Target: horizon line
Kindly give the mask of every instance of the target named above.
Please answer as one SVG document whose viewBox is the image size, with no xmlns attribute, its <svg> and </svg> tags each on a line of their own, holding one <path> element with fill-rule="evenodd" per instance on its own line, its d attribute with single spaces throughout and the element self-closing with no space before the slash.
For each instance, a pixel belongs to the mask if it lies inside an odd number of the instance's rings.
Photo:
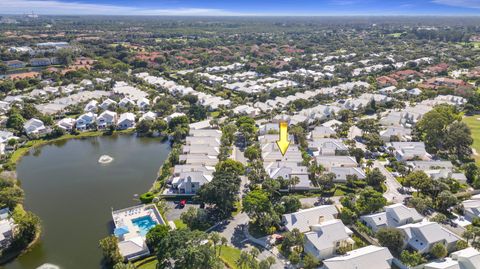
<svg viewBox="0 0 480 269">
<path fill-rule="evenodd" d="M 423 14 L 417 14 L 413 15 L 403 14 L 388 14 L 384 15 L 372 14 L 352 14 L 320 15 L 313 15 L 309 14 L 304 15 L 300 14 L 235 14 L 228 15 L 222 14 L 217 15 L 213 14 L 207 15 L 197 14 L 193 15 L 183 14 L 168 15 L 162 14 L 155 15 L 151 14 L 133 14 L 135 15 L 127 14 L 77 14 L 73 13 L 57 14 L 40 13 L 30 12 L 26 12 L 24 13 L 0 13 L 0 16 L 21 16 L 35 14 L 33 15 L 48 16 L 74 16 L 78 17 L 85 16 L 94 16 L 117 17 L 227 17 L 225 18 L 232 17 L 318 17 L 368 17 L 425 17 L 451 17 L 455 18 L 460 17 L 476 17 L 474 18 L 480 17 L 480 14 L 429 14 L 431 13 Z"/>
</svg>

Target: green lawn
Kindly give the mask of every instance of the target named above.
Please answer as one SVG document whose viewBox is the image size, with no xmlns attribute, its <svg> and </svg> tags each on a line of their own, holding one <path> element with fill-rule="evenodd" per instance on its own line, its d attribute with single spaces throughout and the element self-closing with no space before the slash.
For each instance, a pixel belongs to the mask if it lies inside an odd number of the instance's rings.
<svg viewBox="0 0 480 269">
<path fill-rule="evenodd" d="M 222 246 L 221 249 L 221 253 L 220 258 L 228 267 L 229 268 L 233 269 L 237 269 L 236 261 L 238 260 L 240 256 L 241 250 L 238 249 L 233 247 L 227 246 Z M 217 247 L 219 252 L 221 247 Z"/>
<path fill-rule="evenodd" d="M 175 221 L 174 219 L 174 223 L 177 229 L 187 228 L 187 225 L 180 219 L 176 219 Z"/>
<path fill-rule="evenodd" d="M 220 111 L 214 111 L 210 113 L 211 117 L 216 118 L 218 118 L 220 114 Z"/>
<path fill-rule="evenodd" d="M 235 206 L 235 210 L 232 213 L 232 215 L 233 217 L 237 215 L 241 212 L 242 208 L 242 203 L 240 201 L 236 201 L 234 205 Z"/>
<path fill-rule="evenodd" d="M 135 262 L 134 264 L 137 269 L 156 269 L 156 266 L 158 262 L 156 258 L 157 257 L 152 256 Z"/>
<path fill-rule="evenodd" d="M 239 258 L 240 256 L 241 250 L 238 249 L 233 247 L 227 246 L 222 246 L 221 249 L 221 253 L 220 258 L 228 267 L 229 268 L 234 269 L 238 269 L 236 262 Z M 156 269 L 156 266 L 158 262 L 156 258 L 157 257 L 152 256 L 135 262 L 134 264 L 137 269 Z M 216 251 L 220 252 L 220 246 L 218 246 Z"/>
<path fill-rule="evenodd" d="M 480 116 L 477 115 L 475 116 L 476 115 L 472 116 L 464 117 L 463 120 L 469 127 L 471 130 L 472 136 L 474 140 L 472 147 L 479 154 L 480 154 L 480 120 L 477 120 L 477 118 L 480 118 Z M 476 159 L 477 164 L 480 164 L 480 155 L 475 155 L 474 154 L 475 161 Z"/>
<path fill-rule="evenodd" d="M 391 33 L 393 34 L 389 34 L 387 35 L 393 37 L 397 38 L 402 37 L 400 36 L 404 33 Z"/>
</svg>

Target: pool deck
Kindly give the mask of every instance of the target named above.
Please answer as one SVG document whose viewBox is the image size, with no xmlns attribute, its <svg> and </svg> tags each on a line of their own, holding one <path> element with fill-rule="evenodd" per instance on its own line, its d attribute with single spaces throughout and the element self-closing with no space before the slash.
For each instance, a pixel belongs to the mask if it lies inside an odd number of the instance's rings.
<svg viewBox="0 0 480 269">
<path fill-rule="evenodd" d="M 139 218 L 149 216 L 158 224 L 165 225 L 165 222 L 162 217 L 155 205 L 151 204 L 149 205 L 140 205 L 118 210 L 112 212 L 112 217 L 116 228 L 127 227 L 129 232 L 123 235 L 123 240 L 128 240 L 139 236 L 143 236 L 138 226 L 134 224 L 134 220 Z"/>
<path fill-rule="evenodd" d="M 146 238 L 145 229 L 142 231 L 138 224 L 135 224 L 135 220 L 146 217 L 150 217 L 157 224 L 165 225 L 165 222 L 154 204 L 150 204 L 146 205 L 140 205 L 114 211 L 112 209 L 112 216 L 115 226 L 114 234 L 118 238 L 119 242 L 118 241 L 119 250 L 123 257 L 128 261 L 137 259 L 146 256 L 150 254 L 149 250 L 145 242 Z"/>
</svg>

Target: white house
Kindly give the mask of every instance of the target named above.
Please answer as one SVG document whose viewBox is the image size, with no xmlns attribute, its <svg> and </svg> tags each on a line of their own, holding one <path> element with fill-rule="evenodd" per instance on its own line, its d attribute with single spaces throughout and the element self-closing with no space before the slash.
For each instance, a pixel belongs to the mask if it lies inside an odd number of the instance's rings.
<svg viewBox="0 0 480 269">
<path fill-rule="evenodd" d="M 336 219 L 338 212 L 337 208 L 333 205 L 323 205 L 307 209 L 301 210 L 297 212 L 282 215 L 282 223 L 288 231 L 292 231 L 293 229 L 297 229 L 301 232 L 304 233 L 311 230 L 311 226 L 323 223 L 323 222 Z"/>
<path fill-rule="evenodd" d="M 460 265 L 461 269 L 480 269 L 480 252 L 474 248 L 471 247 L 451 253 L 450 257 L 454 260 L 457 261 Z"/>
<path fill-rule="evenodd" d="M 135 115 L 132 113 L 126 112 L 128 113 L 125 113 L 121 114 L 118 120 L 117 125 L 119 129 L 125 129 L 134 128 L 135 126 Z"/>
<path fill-rule="evenodd" d="M 217 156 L 219 151 L 221 131 L 212 129 L 190 129 L 190 134 L 186 139 L 186 145 L 182 147 L 182 151 L 179 157 L 180 162 L 185 163 L 175 166 L 173 175 L 168 182 L 171 184 L 171 188 L 167 189 L 164 194 L 173 195 L 194 195 L 201 186 L 211 181 L 215 170 L 215 166 L 218 162 Z"/>
<path fill-rule="evenodd" d="M 424 142 L 392 142 L 387 144 L 387 148 L 393 148 L 396 159 L 400 161 L 405 161 L 412 160 L 418 158 L 425 161 L 431 159 L 431 155 L 426 151 Z"/>
<path fill-rule="evenodd" d="M 438 260 L 425 264 L 424 269 L 480 269 L 480 253 L 475 249 L 471 247 L 458 251 L 452 253 L 449 258 Z"/>
<path fill-rule="evenodd" d="M 98 101 L 94 100 L 92 100 L 86 104 L 84 108 L 84 112 L 96 112 L 98 109 Z"/>
<path fill-rule="evenodd" d="M 354 157 L 348 156 L 317 156 L 316 159 L 317 163 L 321 164 L 327 170 L 329 170 L 334 167 L 357 167 L 358 165 Z"/>
<path fill-rule="evenodd" d="M 316 156 L 321 155 L 323 156 L 346 155 L 348 154 L 348 149 L 341 139 L 325 138 L 318 138 L 308 142 L 308 149 L 312 151 L 315 157 Z"/>
<path fill-rule="evenodd" d="M 123 108 L 127 108 L 134 107 L 136 105 L 134 101 L 131 99 L 127 97 L 122 98 L 118 104 L 119 106 Z"/>
<path fill-rule="evenodd" d="M 480 218 L 480 199 L 475 199 L 473 196 L 472 199 L 466 200 L 462 202 L 463 211 L 465 219 L 471 222 L 476 218 Z"/>
<path fill-rule="evenodd" d="M 150 101 L 146 98 L 142 98 L 138 99 L 136 103 L 138 108 L 142 110 L 143 110 L 147 109 L 150 104 Z"/>
<path fill-rule="evenodd" d="M 117 118 L 117 113 L 109 110 L 106 110 L 99 115 L 96 120 L 98 128 L 103 129 L 109 127 L 107 126 L 115 125 L 117 122 L 118 116 Z"/>
<path fill-rule="evenodd" d="M 0 113 L 5 114 L 3 113 L 7 113 L 10 109 L 10 103 L 4 101 L 0 101 Z"/>
<path fill-rule="evenodd" d="M 417 88 L 413 88 L 413 89 L 408 90 L 408 94 L 413 96 L 417 96 L 421 94 L 422 92 L 421 90 Z"/>
<path fill-rule="evenodd" d="M 353 250 L 348 252 L 344 255 L 324 260 L 323 263 L 326 269 L 390 269 L 392 264 L 393 257 L 387 247 L 380 247 L 371 245 L 365 247 Z"/>
<path fill-rule="evenodd" d="M 318 126 L 312 131 L 311 132 L 311 139 L 326 138 L 333 136 L 331 135 L 336 135 L 336 132 L 331 127 L 323 126 Z"/>
<path fill-rule="evenodd" d="M 48 131 L 47 130 L 42 121 L 38 119 L 33 118 L 24 123 L 24 130 L 27 135 L 39 135 L 44 134 Z"/>
<path fill-rule="evenodd" d="M 310 232 L 305 233 L 304 238 L 304 246 L 305 252 L 309 253 L 321 260 L 330 258 L 336 255 L 339 248 L 353 248 L 354 242 L 350 237 L 353 233 L 352 231 L 343 224 L 341 220 L 335 219 L 312 226 Z"/>
<path fill-rule="evenodd" d="M 18 137 L 16 136 L 11 132 L 3 130 L 0 130 L 0 143 L 7 143 L 9 140 L 14 139 L 18 139 Z"/>
<path fill-rule="evenodd" d="M 384 142 L 389 142 L 395 137 L 399 139 L 396 141 L 409 141 L 412 139 L 411 134 L 411 129 L 403 127 L 404 126 L 390 126 L 383 130 L 379 132 L 380 136 Z"/>
<path fill-rule="evenodd" d="M 72 118 L 65 118 L 60 120 L 59 120 L 56 125 L 60 128 L 66 131 L 71 131 L 75 126 L 76 120 Z"/>
<path fill-rule="evenodd" d="M 302 189 L 309 189 L 311 186 L 311 182 L 309 179 L 309 175 L 308 168 L 305 166 L 299 165 L 298 162 L 269 162 L 264 164 L 264 168 L 270 178 L 276 179 L 280 178 L 287 179 L 298 178 L 299 182 L 290 188 L 293 188 L 297 190 Z"/>
<path fill-rule="evenodd" d="M 329 171 L 334 174 L 335 174 L 335 182 L 346 183 L 347 181 L 347 177 L 350 176 L 355 176 L 358 178 L 357 179 L 361 180 L 366 178 L 366 175 L 362 168 L 358 167 L 331 167 Z"/>
<path fill-rule="evenodd" d="M 150 111 L 145 113 L 140 117 L 139 121 L 140 119 L 140 121 L 145 120 L 153 121 L 157 118 L 157 114 L 154 112 Z"/>
<path fill-rule="evenodd" d="M 76 121 L 76 129 L 82 131 L 87 129 L 95 122 L 96 118 L 96 114 L 95 114 L 92 112 L 88 112 L 78 117 Z"/>
<path fill-rule="evenodd" d="M 207 129 L 212 127 L 211 123 L 210 125 L 210 120 L 207 119 L 207 120 L 200 121 L 192 123 L 191 123 L 188 125 L 190 130 L 194 130 Z"/>
<path fill-rule="evenodd" d="M 108 98 L 104 100 L 99 106 L 102 110 L 107 110 L 111 108 L 113 106 L 117 105 L 117 102 L 111 99 Z"/>
<path fill-rule="evenodd" d="M 4 249 L 10 245 L 13 239 L 14 235 L 14 230 L 15 224 L 8 208 L 2 208 L 4 209 L 0 209 L 0 250 Z"/>
<path fill-rule="evenodd" d="M 435 222 L 430 222 L 426 222 L 414 223 L 401 226 L 397 227 L 404 233 L 405 239 L 405 246 L 417 251 L 422 254 L 430 252 L 434 244 L 439 243 L 444 244 L 449 252 L 455 250 L 457 241 L 461 240 L 461 238 L 455 234 L 444 228 L 439 224 Z"/>
<path fill-rule="evenodd" d="M 178 176 L 173 178 L 172 182 L 172 186 L 177 189 L 179 194 L 195 194 L 199 189 L 203 185 L 210 182 L 213 178 L 213 176 L 204 173 L 199 171 L 200 172 L 188 172 L 182 173 Z"/>
<path fill-rule="evenodd" d="M 366 215 L 360 217 L 361 221 L 367 226 L 371 228 L 376 233 L 380 228 L 393 227 L 397 227 L 408 224 L 413 223 L 421 222 L 423 220 L 423 216 L 418 213 L 414 208 L 409 208 L 401 203 L 390 205 L 384 207 L 384 212 L 377 213 Z"/>
<path fill-rule="evenodd" d="M 184 116 L 186 116 L 186 114 L 184 113 L 179 112 L 175 112 L 170 115 L 164 118 L 164 119 L 166 122 L 170 122 L 173 118 Z"/>
</svg>

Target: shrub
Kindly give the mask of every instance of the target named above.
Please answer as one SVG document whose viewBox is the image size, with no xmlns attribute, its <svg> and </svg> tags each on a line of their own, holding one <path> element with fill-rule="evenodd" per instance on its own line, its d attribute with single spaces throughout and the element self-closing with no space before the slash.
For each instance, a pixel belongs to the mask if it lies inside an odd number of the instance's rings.
<svg viewBox="0 0 480 269">
<path fill-rule="evenodd" d="M 7 170 L 8 171 L 12 171 L 16 169 L 16 164 L 9 162 L 3 165 L 3 169 Z"/>
<path fill-rule="evenodd" d="M 456 247 L 457 252 L 458 250 L 462 250 L 468 248 L 469 245 L 468 244 L 465 240 L 459 240 L 458 242 L 457 240 Z"/>
<path fill-rule="evenodd" d="M 141 202 L 145 204 L 147 203 L 151 203 L 153 199 L 155 196 L 155 194 L 151 192 L 147 192 L 143 194 L 139 196 L 139 198 Z"/>
</svg>

